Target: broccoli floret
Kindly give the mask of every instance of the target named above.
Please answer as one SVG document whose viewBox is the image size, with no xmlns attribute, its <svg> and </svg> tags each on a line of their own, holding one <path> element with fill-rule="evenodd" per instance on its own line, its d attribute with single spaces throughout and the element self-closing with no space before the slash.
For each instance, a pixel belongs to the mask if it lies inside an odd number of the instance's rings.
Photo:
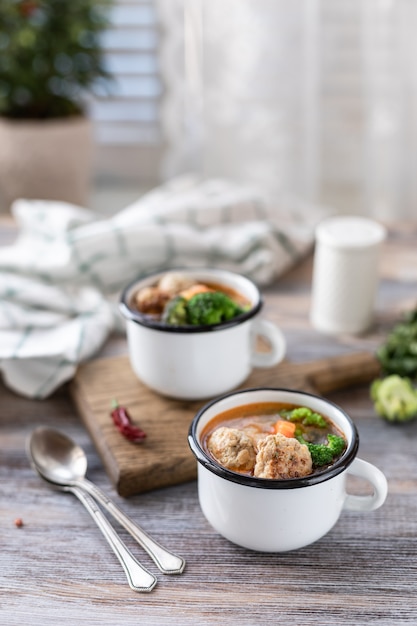
<svg viewBox="0 0 417 626">
<path fill-rule="evenodd" d="M 230 298 L 222 292 L 204 292 L 195 295 L 187 302 L 188 319 L 188 323 L 192 325 L 211 325 L 230 320 L 244 311 Z"/>
<path fill-rule="evenodd" d="M 333 434 L 328 434 L 327 437 L 328 442 L 328 446 L 331 450 L 334 458 L 340 455 L 344 450 L 346 446 L 346 442 L 344 438 Z"/>
<path fill-rule="evenodd" d="M 306 444 L 309 449 L 312 459 L 312 463 L 314 467 L 320 467 L 331 464 L 333 459 L 333 455 L 331 449 L 327 445 L 323 444 L 314 444 L 308 443 Z"/>
<path fill-rule="evenodd" d="M 375 410 L 379 415 L 392 422 L 404 422 L 409 421 L 417 417 L 417 392 L 408 378 L 397 375 L 390 375 L 383 379 L 377 379 L 372 382 L 370 391 Z"/>
<path fill-rule="evenodd" d="M 185 325 L 188 323 L 187 309 L 187 303 L 186 299 L 181 296 L 177 296 L 168 301 L 168 302 L 165 306 L 161 320 L 165 323 L 178 326 Z"/>
<path fill-rule="evenodd" d="M 417 308 L 405 317 L 404 321 L 396 325 L 389 334 L 385 342 L 377 350 L 376 355 L 383 369 L 385 376 L 396 374 L 404 377 L 417 378 Z"/>
<path fill-rule="evenodd" d="M 310 409 L 306 407 L 299 407 L 290 411 L 287 418 L 289 421 L 298 422 L 302 422 L 304 418 L 308 416 L 312 413 Z"/>
<path fill-rule="evenodd" d="M 300 422 L 304 425 L 308 425 L 315 426 L 322 428 L 327 426 L 325 419 L 319 414 L 314 412 L 310 409 L 306 407 L 298 407 L 290 412 L 287 419 L 292 422 Z"/>
<path fill-rule="evenodd" d="M 331 464 L 333 460 L 341 454 L 346 447 L 346 443 L 343 437 L 335 436 L 337 435 L 327 434 L 327 444 L 315 444 L 305 441 L 302 436 L 298 436 L 297 438 L 300 443 L 307 445 L 311 455 L 313 467 L 320 467 Z"/>
</svg>

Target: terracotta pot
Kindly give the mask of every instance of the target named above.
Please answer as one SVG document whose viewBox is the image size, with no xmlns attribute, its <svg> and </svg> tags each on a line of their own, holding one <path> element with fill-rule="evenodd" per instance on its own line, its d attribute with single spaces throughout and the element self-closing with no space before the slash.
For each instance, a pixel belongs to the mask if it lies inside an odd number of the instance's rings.
<svg viewBox="0 0 417 626">
<path fill-rule="evenodd" d="M 36 120 L 16 120 L 0 119 L 0 196 L 3 204 L 7 209 L 16 198 L 25 198 L 59 200 L 85 206 L 88 202 L 92 165 L 92 125 L 90 120 L 84 117 L 75 117 L 62 119 L 40 121 Z"/>
</svg>

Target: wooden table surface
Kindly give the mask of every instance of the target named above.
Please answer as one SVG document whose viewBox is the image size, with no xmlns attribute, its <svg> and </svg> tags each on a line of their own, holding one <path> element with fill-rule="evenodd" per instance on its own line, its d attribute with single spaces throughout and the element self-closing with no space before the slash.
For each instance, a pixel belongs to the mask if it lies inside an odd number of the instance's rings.
<svg viewBox="0 0 417 626">
<path fill-rule="evenodd" d="M 360 456 L 378 466 L 387 476 L 390 492 L 383 507 L 372 513 L 345 512 L 330 533 L 315 544 L 301 550 L 280 554 L 255 553 L 231 544 L 209 526 L 199 508 L 195 481 L 124 499 L 116 495 L 90 439 L 70 401 L 66 387 L 45 401 L 32 401 L 14 394 L 0 382 L 0 497 L 1 548 L 0 553 L 0 623 L 8 626 L 72 624 L 111 626 L 178 624 L 276 624 L 304 625 L 315 624 L 384 625 L 417 624 L 417 422 L 399 426 L 388 425 L 374 414 L 367 386 L 334 393 L 330 397 L 350 413 L 360 432 Z M 24 445 L 32 430 L 40 424 L 62 429 L 85 448 L 88 458 L 88 476 L 110 495 L 127 513 L 157 539 L 188 560 L 182 576 L 158 576 L 158 586 L 150 594 L 137 594 L 130 590 L 121 567 L 81 504 L 72 495 L 55 492 L 47 488 L 29 467 Z M 365 349 L 372 351 L 404 311 L 417 305 L 417 223 L 392 226 L 383 253 L 381 266 L 382 278 L 377 298 L 375 327 L 364 337 L 343 336 L 329 337 L 316 333 L 309 324 L 311 257 L 263 292 L 266 298 L 265 316 L 281 324 L 288 343 L 288 359 L 303 361 Z M 155 565 L 122 528 L 119 534 L 144 565 L 158 575 Z M 125 338 L 109 340 L 102 354 L 126 353 Z M 0 244 L 7 244 L 14 236 L 13 224 L 4 219 L 0 229 Z M 16 517 L 23 520 L 22 528 L 15 525 Z"/>
</svg>

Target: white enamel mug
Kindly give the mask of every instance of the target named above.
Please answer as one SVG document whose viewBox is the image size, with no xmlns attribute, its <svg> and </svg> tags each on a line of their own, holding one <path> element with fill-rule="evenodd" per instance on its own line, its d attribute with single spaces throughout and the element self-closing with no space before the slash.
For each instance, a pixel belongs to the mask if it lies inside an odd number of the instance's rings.
<svg viewBox="0 0 417 626">
<path fill-rule="evenodd" d="M 133 371 L 143 383 L 158 393 L 169 397 L 188 400 L 205 399 L 219 395 L 236 388 L 246 380 L 254 367 L 270 367 L 282 361 L 285 355 L 286 343 L 282 332 L 277 326 L 259 316 L 263 304 L 260 292 L 256 285 L 246 277 L 229 271 L 217 269 L 187 269 L 180 272 L 203 282 L 227 286 L 242 294 L 252 305 L 248 311 L 229 321 L 211 326 L 171 326 L 144 316 L 131 304 L 134 294 L 143 287 L 153 285 L 168 272 L 161 272 L 130 284 L 121 295 L 120 309 L 127 322 L 127 335 L 130 361 Z M 265 338 L 270 347 L 270 352 L 259 352 L 256 346 L 258 336 Z"/>
<path fill-rule="evenodd" d="M 189 445 L 198 462 L 198 490 L 200 506 L 205 517 L 215 530 L 233 543 L 256 551 L 279 552 L 297 549 L 308 545 L 320 539 L 334 526 L 343 510 L 363 512 L 373 511 L 383 504 L 387 495 L 387 482 L 383 473 L 373 465 L 356 457 L 359 443 L 358 433 L 351 419 L 341 408 L 326 399 L 304 392 L 285 389 L 256 388 L 235 392 L 214 400 L 199 411 L 192 422 L 189 433 Z M 260 402 L 282 402 L 307 407 L 329 418 L 344 434 L 348 443 L 345 452 L 331 467 L 305 477 L 280 480 L 263 479 L 240 474 L 226 469 L 217 463 L 204 449 L 201 438 L 204 427 L 212 418 L 232 408 Z M 372 485 L 373 491 L 372 495 L 353 495 L 346 492 L 346 478 L 350 474 L 363 478 Z"/>
</svg>

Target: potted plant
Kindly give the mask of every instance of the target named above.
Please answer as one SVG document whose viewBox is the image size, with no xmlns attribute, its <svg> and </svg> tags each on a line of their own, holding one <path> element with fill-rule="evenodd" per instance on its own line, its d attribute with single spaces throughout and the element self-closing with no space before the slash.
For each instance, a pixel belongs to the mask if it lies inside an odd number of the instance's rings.
<svg viewBox="0 0 417 626">
<path fill-rule="evenodd" d="M 19 197 L 62 200 L 83 205 L 87 202 L 91 176 L 92 154 L 92 130 L 87 108 L 87 99 L 97 85 L 110 77 L 104 67 L 101 35 L 108 25 L 107 12 L 110 0 L 0 0 L 0 193 L 6 206 Z"/>
</svg>

